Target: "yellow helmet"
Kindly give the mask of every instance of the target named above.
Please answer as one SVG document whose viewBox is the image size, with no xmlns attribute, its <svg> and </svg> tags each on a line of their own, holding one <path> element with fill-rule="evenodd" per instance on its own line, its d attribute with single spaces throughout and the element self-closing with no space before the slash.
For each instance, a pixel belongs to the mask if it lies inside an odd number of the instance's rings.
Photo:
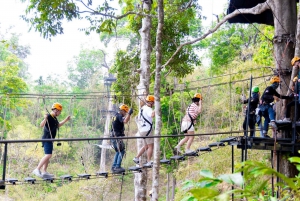
<svg viewBox="0 0 300 201">
<path fill-rule="evenodd" d="M 273 76 L 270 81 L 271 85 L 272 84 L 276 82 L 279 83 L 280 82 L 280 78 L 277 76 Z"/>
<path fill-rule="evenodd" d="M 294 66 L 295 62 L 300 60 L 300 58 L 297 56 L 295 56 L 291 61 L 291 65 Z"/>
<path fill-rule="evenodd" d="M 154 102 L 155 101 L 155 97 L 153 95 L 149 95 L 146 97 L 146 101 L 150 102 Z"/>
<path fill-rule="evenodd" d="M 196 93 L 194 96 L 194 98 L 198 98 L 202 100 L 202 95 L 200 93 Z"/>
<path fill-rule="evenodd" d="M 298 76 L 294 77 L 293 82 L 297 82 L 298 81 L 298 77 L 296 77 Z"/>
<path fill-rule="evenodd" d="M 59 103 L 54 103 L 52 106 L 52 110 L 55 109 L 56 109 L 60 111 L 62 111 L 62 107 L 63 108 L 61 104 Z"/>
<path fill-rule="evenodd" d="M 119 108 L 120 110 L 124 110 L 127 114 L 129 110 L 129 108 L 126 104 L 122 104 Z"/>
</svg>

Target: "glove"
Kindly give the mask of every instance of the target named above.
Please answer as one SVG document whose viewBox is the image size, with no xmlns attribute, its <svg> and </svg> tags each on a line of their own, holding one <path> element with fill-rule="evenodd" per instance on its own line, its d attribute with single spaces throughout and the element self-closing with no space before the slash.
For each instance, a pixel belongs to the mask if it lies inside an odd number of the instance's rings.
<svg viewBox="0 0 300 201">
<path fill-rule="evenodd" d="M 131 108 L 128 113 L 130 116 L 133 112 L 133 109 Z"/>
</svg>

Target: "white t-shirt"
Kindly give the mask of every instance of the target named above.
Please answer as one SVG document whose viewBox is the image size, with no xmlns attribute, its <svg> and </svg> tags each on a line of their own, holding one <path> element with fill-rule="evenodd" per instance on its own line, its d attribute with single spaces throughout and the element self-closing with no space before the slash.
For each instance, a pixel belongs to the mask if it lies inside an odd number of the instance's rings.
<svg viewBox="0 0 300 201">
<path fill-rule="evenodd" d="M 153 118 L 151 116 L 153 112 L 153 109 L 150 107 L 146 105 L 144 105 L 141 109 L 141 111 L 140 111 L 138 116 L 139 120 L 139 130 L 140 132 L 144 132 L 149 131 L 151 127 L 149 123 L 147 123 L 150 122 L 152 125 L 153 123 Z M 144 119 L 141 114 L 141 113 L 142 111 L 142 113 L 144 117 Z M 145 119 L 148 120 L 148 122 L 146 120 L 145 122 Z"/>
</svg>

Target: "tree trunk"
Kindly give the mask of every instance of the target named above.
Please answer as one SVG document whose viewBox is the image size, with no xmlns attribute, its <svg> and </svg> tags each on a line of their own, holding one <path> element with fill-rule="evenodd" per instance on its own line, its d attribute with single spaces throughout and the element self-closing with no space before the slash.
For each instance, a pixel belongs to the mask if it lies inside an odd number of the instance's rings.
<svg viewBox="0 0 300 201">
<path fill-rule="evenodd" d="M 142 27 L 139 32 L 140 33 L 141 41 L 141 48 L 140 59 L 141 57 L 140 66 L 141 71 L 140 74 L 140 81 L 138 86 L 137 87 L 138 95 L 143 95 L 145 91 L 147 95 L 149 93 L 150 75 L 150 58 L 151 50 L 152 50 L 150 41 L 151 37 L 150 33 L 151 29 L 152 22 L 150 16 L 145 16 L 142 20 Z M 134 183 L 135 187 L 135 200 L 138 201 L 146 201 L 147 183 L 147 171 L 143 171 L 142 173 L 136 174 L 135 175 Z M 142 139 L 138 139 L 137 142 L 137 152 L 142 148 L 144 144 Z M 151 5 L 149 2 L 149 4 L 144 1 L 143 2 L 143 7 L 148 13 L 151 9 Z M 146 160 L 145 153 L 141 158 L 140 162 L 142 165 L 142 162 Z M 138 97 L 138 102 L 140 102 L 139 98 Z M 135 134 L 138 136 L 139 134 L 140 133 Z"/>
<path fill-rule="evenodd" d="M 110 127 L 111 117 L 110 111 L 112 111 L 113 100 L 114 99 L 109 97 L 108 109 L 106 117 L 105 127 L 104 132 L 104 136 L 102 137 L 106 138 L 109 137 L 110 130 L 109 125 Z M 106 152 L 107 148 L 105 147 L 109 146 L 109 141 L 107 140 L 103 140 L 102 144 L 101 153 L 100 168 L 100 172 L 105 172 L 106 170 Z"/>
<path fill-rule="evenodd" d="M 172 201 L 175 200 L 175 194 L 176 182 L 176 178 L 174 174 L 172 174 L 172 179 L 173 177 L 172 182 L 172 195 L 171 199 Z"/>
<path fill-rule="evenodd" d="M 290 62 L 294 55 L 294 47 L 295 35 L 297 19 L 296 2 L 295 0 L 274 0 L 270 5 L 272 10 L 274 14 L 274 25 L 275 29 L 274 46 L 274 53 L 277 73 L 280 75 L 281 82 L 281 86 L 279 90 L 279 94 L 287 94 L 288 90 L 288 86 L 290 82 L 291 78 L 291 74 L 289 72 L 293 69 Z M 287 159 L 287 156 L 283 155 L 280 151 L 276 153 L 279 154 L 279 161 L 275 161 L 274 164 L 279 163 L 279 171 L 284 174 L 290 177 L 294 177 L 296 172 L 295 170 L 295 166 L 290 163 Z M 284 107 L 282 108 L 278 104 L 276 109 L 277 113 L 277 119 L 283 117 Z M 287 135 L 287 134 L 283 132 L 281 136 L 280 133 L 278 137 L 292 137 Z M 278 159 L 275 155 L 274 160 Z"/>
<path fill-rule="evenodd" d="M 156 40 L 156 63 L 155 82 L 154 91 L 155 89 L 154 95 L 155 93 L 155 136 L 160 136 L 162 126 L 161 113 L 160 95 L 161 85 L 161 79 L 162 57 L 162 36 L 164 21 L 164 10 L 163 0 L 158 0 L 158 22 Z M 159 180 L 160 158 L 160 154 L 161 156 L 160 149 L 160 138 L 155 138 L 154 141 L 154 153 L 153 151 L 154 157 L 153 173 L 152 184 L 152 201 L 158 201 L 159 187 Z"/>
</svg>

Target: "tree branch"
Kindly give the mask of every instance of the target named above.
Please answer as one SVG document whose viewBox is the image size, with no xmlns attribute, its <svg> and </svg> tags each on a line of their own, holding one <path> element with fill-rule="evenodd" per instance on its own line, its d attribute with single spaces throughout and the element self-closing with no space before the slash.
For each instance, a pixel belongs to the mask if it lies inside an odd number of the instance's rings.
<svg viewBox="0 0 300 201">
<path fill-rule="evenodd" d="M 266 2 L 259 4 L 256 6 L 252 8 L 246 9 L 238 9 L 233 12 L 232 13 L 227 15 L 212 29 L 211 29 L 206 33 L 200 37 L 188 42 L 181 44 L 170 58 L 162 67 L 163 68 L 171 63 L 174 58 L 184 46 L 193 44 L 204 39 L 208 36 L 216 31 L 222 25 L 230 19 L 240 14 L 253 14 L 255 15 L 260 14 L 266 10 L 270 9 L 268 5 L 268 3 L 272 2 L 274 0 L 267 0 Z"/>
</svg>

